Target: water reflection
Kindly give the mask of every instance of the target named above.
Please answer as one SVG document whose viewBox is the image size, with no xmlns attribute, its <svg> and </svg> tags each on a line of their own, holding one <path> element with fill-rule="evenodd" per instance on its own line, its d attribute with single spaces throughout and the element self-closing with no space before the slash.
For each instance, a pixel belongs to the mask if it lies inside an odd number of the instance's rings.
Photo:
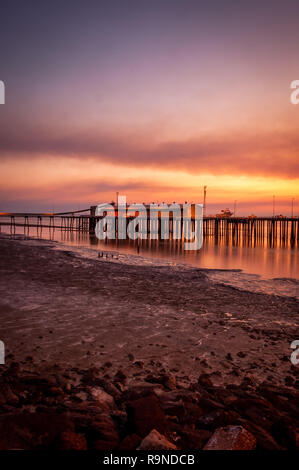
<svg viewBox="0 0 299 470">
<path fill-rule="evenodd" d="M 230 233 L 217 238 L 211 235 L 205 236 L 202 249 L 198 251 L 185 251 L 183 242 L 179 240 L 116 240 L 101 242 L 93 235 L 87 232 L 71 231 L 63 231 L 58 228 L 26 227 L 16 226 L 14 233 L 29 236 L 60 241 L 67 245 L 90 247 L 96 249 L 103 248 L 107 250 L 116 249 L 120 252 L 140 255 L 145 257 L 162 258 L 179 263 L 185 263 L 194 266 L 211 269 L 240 269 L 249 274 L 258 274 L 266 278 L 282 277 L 299 279 L 299 258 L 298 241 L 290 239 L 246 236 L 242 233 L 235 237 Z M 2 232 L 11 233 L 10 227 L 2 227 Z"/>
</svg>

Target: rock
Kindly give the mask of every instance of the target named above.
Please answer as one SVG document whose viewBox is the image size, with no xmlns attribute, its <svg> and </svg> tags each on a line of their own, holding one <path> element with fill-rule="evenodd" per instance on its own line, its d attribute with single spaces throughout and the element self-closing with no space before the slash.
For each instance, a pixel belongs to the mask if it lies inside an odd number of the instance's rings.
<svg viewBox="0 0 299 470">
<path fill-rule="evenodd" d="M 203 450 L 252 450 L 256 448 L 256 440 L 254 436 L 241 426 L 225 426 L 227 427 L 218 428 L 214 433 L 205 446 Z"/>
<path fill-rule="evenodd" d="M 163 435 L 154 429 L 142 440 L 142 441 L 140 445 L 137 449 L 138 450 L 177 450 L 177 447 L 172 443 Z"/>
<path fill-rule="evenodd" d="M 129 402 L 154 394 L 156 395 L 156 392 L 159 386 L 159 385 L 155 384 L 151 384 L 145 382 L 140 384 L 131 386 L 129 389 L 125 390 L 122 394 L 121 402 Z"/>
<path fill-rule="evenodd" d="M 184 449 L 197 450 L 201 449 L 205 445 L 212 435 L 213 434 L 209 431 L 205 430 L 195 430 L 189 429 L 191 430 L 184 430 L 180 432 L 181 438 L 179 444 L 180 444 L 180 448 Z"/>
<path fill-rule="evenodd" d="M 43 388 L 45 390 L 48 388 L 57 386 L 57 382 L 54 377 L 47 376 L 33 375 L 27 375 L 21 377 L 21 382 L 25 384 L 26 384 L 26 386 Z"/>
<path fill-rule="evenodd" d="M 103 440 L 100 439 L 100 440 L 93 441 L 92 445 L 92 449 L 94 450 L 103 451 L 111 451 L 115 449 L 116 445 L 116 443 L 114 442 Z"/>
<path fill-rule="evenodd" d="M 101 381 L 100 379 L 98 385 L 107 393 L 112 396 L 115 400 L 119 400 L 121 397 L 121 393 L 115 386 L 115 385 L 107 380 L 102 379 Z"/>
<path fill-rule="evenodd" d="M 294 378 L 290 376 L 286 376 L 285 379 L 285 384 L 288 386 L 292 386 L 294 383 Z"/>
<path fill-rule="evenodd" d="M 79 403 L 85 403 L 87 400 L 87 393 L 83 391 L 81 391 L 75 394 L 74 393 L 72 399 Z"/>
<path fill-rule="evenodd" d="M 48 390 L 48 394 L 51 396 L 58 397 L 62 397 L 64 396 L 64 392 L 62 388 L 60 387 L 50 387 Z"/>
<path fill-rule="evenodd" d="M 173 375 L 163 374 L 156 376 L 149 374 L 145 379 L 145 381 L 154 384 L 159 384 L 163 385 L 166 389 L 171 390 L 175 390 L 176 388 L 176 380 L 174 376 Z"/>
<path fill-rule="evenodd" d="M 282 449 L 271 435 L 265 429 L 260 426 L 245 419 L 241 418 L 236 423 L 244 427 L 251 433 L 255 436 L 257 444 L 257 450 L 282 450 Z"/>
<path fill-rule="evenodd" d="M 87 443 L 85 438 L 83 435 L 70 431 L 66 431 L 62 433 L 61 434 L 57 440 L 56 447 L 60 450 L 87 450 Z"/>
<path fill-rule="evenodd" d="M 115 405 L 114 398 L 103 390 L 104 389 L 98 388 L 92 388 L 90 391 L 92 398 L 104 409 L 111 409 L 115 407 Z"/>
<path fill-rule="evenodd" d="M 271 403 L 263 398 L 249 397 L 244 398 L 239 398 L 231 404 L 231 407 L 237 410 L 242 417 L 247 419 L 251 422 L 255 423 L 259 426 L 261 426 L 266 429 L 270 429 L 271 422 L 277 419 L 280 414 L 280 411 L 274 408 Z"/>
<path fill-rule="evenodd" d="M 184 376 L 177 385 L 174 374 L 180 371 L 171 368 L 171 375 L 161 367 L 149 368 L 143 372 L 139 371 L 137 381 L 130 381 L 130 387 L 123 385 L 127 378 L 123 372 L 103 376 L 103 368 L 92 367 L 87 370 L 73 368 L 62 373 L 52 366 L 43 368 L 41 373 L 25 370 L 21 373 L 18 363 L 13 363 L 10 368 L 4 370 L 0 379 L 0 449 L 43 449 L 56 447 L 60 449 L 94 449 L 106 451 L 117 450 L 134 450 L 155 431 L 160 437 L 157 445 L 161 445 L 162 438 L 181 449 L 200 449 L 218 445 L 220 449 L 228 448 L 239 449 L 256 444 L 257 450 L 272 450 L 295 449 L 298 444 L 298 393 L 289 375 L 286 378 L 293 388 L 275 385 L 267 380 L 257 386 L 246 377 L 239 385 L 213 386 L 211 379 L 214 374 L 201 374 L 196 383 L 192 383 Z"/>
<path fill-rule="evenodd" d="M 209 374 L 201 374 L 198 379 L 198 384 L 203 385 L 201 386 L 209 388 L 213 387 L 213 384 L 210 378 Z"/>
<path fill-rule="evenodd" d="M 60 415 L 51 413 L 35 413 L 21 412 L 23 413 L 13 414 L 11 413 L 0 417 L 0 434 L 1 438 L 0 443 L 0 450 L 17 449 L 42 449 L 48 447 L 62 432 L 74 430 L 74 424 L 69 418 L 64 415 Z"/>
<path fill-rule="evenodd" d="M 161 382 L 164 387 L 169 390 L 175 390 L 176 388 L 177 382 L 176 384 L 176 379 L 173 375 L 167 374 L 165 374 L 161 376 Z"/>
<path fill-rule="evenodd" d="M 176 401 L 178 402 L 170 401 L 169 402 L 163 401 L 162 400 L 161 405 L 166 415 L 171 416 L 175 416 L 181 419 L 183 419 L 186 413 L 185 407 L 183 402 L 181 401 L 183 400 Z"/>
<path fill-rule="evenodd" d="M 271 433 L 275 439 L 277 443 L 287 449 L 291 449 L 295 450 L 297 446 L 297 435 L 295 425 L 294 426 L 286 420 L 280 419 L 274 422 L 271 428 Z"/>
<path fill-rule="evenodd" d="M 83 384 L 87 385 L 92 386 L 98 385 L 98 381 L 101 377 L 101 374 L 99 369 L 95 367 L 91 367 L 91 368 L 82 372 L 82 376 L 81 380 Z"/>
<path fill-rule="evenodd" d="M 127 436 L 123 439 L 123 440 L 118 447 L 118 450 L 126 451 L 130 451 L 135 450 L 140 443 L 141 441 L 141 437 L 136 434 L 131 434 Z"/>
<path fill-rule="evenodd" d="M 89 439 L 93 442 L 92 447 L 98 450 L 111 450 L 115 448 L 119 443 L 119 437 L 114 423 L 110 416 L 106 414 L 102 414 L 97 417 L 96 421 L 94 421 L 87 427 L 86 433 Z"/>
<path fill-rule="evenodd" d="M 248 355 L 242 351 L 241 351 L 237 353 L 237 356 L 241 358 L 244 358 Z"/>
<path fill-rule="evenodd" d="M 181 416 L 177 416 L 180 418 L 180 423 L 182 424 L 186 424 L 191 425 L 189 424 L 195 425 L 202 414 L 202 410 L 198 405 L 191 402 L 185 402 L 183 407 L 184 413 L 185 414 Z"/>
<path fill-rule="evenodd" d="M 125 384 L 127 379 L 127 377 L 123 372 L 122 370 L 118 370 L 118 371 L 115 375 L 115 380 L 123 384 Z"/>
<path fill-rule="evenodd" d="M 206 414 L 200 417 L 197 422 L 197 427 L 208 430 L 213 430 L 217 428 L 225 426 L 232 423 L 231 422 L 232 418 L 230 417 L 229 413 L 221 409 L 219 410 L 215 410 L 208 414 Z"/>
<path fill-rule="evenodd" d="M 168 427 L 165 415 L 163 410 L 156 395 L 152 393 L 146 396 L 129 402 L 127 406 L 128 420 L 132 430 L 136 430 L 139 435 L 143 437 L 147 435 L 151 430 L 156 429 L 160 432 L 165 432 Z"/>
<path fill-rule="evenodd" d="M 214 410 L 220 410 L 225 408 L 221 403 L 217 401 L 210 398 L 204 398 L 204 397 L 198 399 L 198 404 L 204 411 L 208 413 Z"/>
<path fill-rule="evenodd" d="M 20 372 L 20 364 L 17 362 L 12 362 L 9 367 L 5 372 L 2 373 L 3 377 L 10 377 L 15 378 Z"/>
<path fill-rule="evenodd" d="M 14 406 L 18 404 L 19 403 L 19 399 L 17 395 L 12 391 L 10 385 L 4 382 L 0 383 L 0 405 L 10 405 Z"/>
<path fill-rule="evenodd" d="M 111 368 L 112 366 L 112 362 L 108 361 L 104 363 L 103 367 L 106 368 Z"/>
<path fill-rule="evenodd" d="M 139 360 L 138 360 L 134 362 L 133 365 L 141 369 L 145 368 L 144 367 L 144 362 Z"/>
<path fill-rule="evenodd" d="M 240 383 L 240 388 L 241 388 L 246 391 L 249 388 L 255 386 L 255 379 L 253 375 L 246 375 L 243 379 L 241 385 Z M 255 368 L 257 368 L 256 366 Z M 253 369 L 253 366 L 252 367 Z"/>
<path fill-rule="evenodd" d="M 173 391 L 167 391 L 160 389 L 156 388 L 155 393 L 158 397 L 161 403 L 162 403 L 162 407 L 164 408 L 164 404 L 171 403 L 186 403 L 184 402 L 196 403 L 199 396 L 197 392 L 195 392 L 188 390 L 177 389 Z"/>
<path fill-rule="evenodd" d="M 118 391 L 122 394 L 126 389 L 126 387 L 125 383 L 115 380 L 114 380 L 113 384 Z"/>
</svg>

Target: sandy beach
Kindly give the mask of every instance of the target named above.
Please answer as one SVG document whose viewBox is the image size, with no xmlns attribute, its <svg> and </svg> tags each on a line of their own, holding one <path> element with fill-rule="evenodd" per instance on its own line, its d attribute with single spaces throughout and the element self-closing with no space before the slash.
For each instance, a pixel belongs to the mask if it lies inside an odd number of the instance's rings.
<svg viewBox="0 0 299 470">
<path fill-rule="evenodd" d="M 33 438 L 39 413 L 78 413 L 94 422 L 96 412 L 109 416 L 108 431 L 115 430 L 112 441 L 103 437 L 90 442 L 85 434 L 83 447 L 102 449 L 135 448 L 153 427 L 163 432 L 176 448 L 202 448 L 220 424 L 240 425 L 250 419 L 245 429 L 252 432 L 259 448 L 288 448 L 296 446 L 298 418 L 297 400 L 298 366 L 292 365 L 290 345 L 298 333 L 298 302 L 297 298 L 251 292 L 212 281 L 205 270 L 158 261 L 154 263 L 137 257 L 122 256 L 117 260 L 98 259 L 95 254 L 85 257 L 54 242 L 1 235 L 0 242 L 1 259 L 0 296 L 1 322 L 0 337 L 6 348 L 6 364 L 2 367 L 2 383 L 0 428 L 7 425 L 7 414 L 20 422 L 23 433 L 25 414 L 30 431 L 16 443 L 8 437 L 2 441 L 1 449 L 17 445 L 23 448 L 34 448 Z M 141 415 L 145 428 L 140 430 L 135 416 L 133 439 L 127 413 L 133 401 L 144 400 Z M 153 424 L 146 411 L 156 406 L 159 417 Z M 171 425 L 165 430 L 159 421 L 160 410 Z M 277 415 L 281 422 L 276 440 L 271 429 L 276 427 Z M 261 427 L 261 414 L 267 416 L 267 426 Z M 41 449 L 50 445 L 47 441 L 40 443 Z M 79 436 L 82 436 L 82 424 L 79 419 Z M 67 445 L 77 448 L 74 439 Z M 210 423 L 207 417 L 212 413 L 214 417 Z M 244 403 L 236 408 L 231 403 Z M 185 437 L 192 431 L 197 436 Z M 119 425 L 120 415 L 125 422 Z M 179 408 L 184 409 L 184 420 Z M 118 424 L 115 431 L 116 415 Z"/>
</svg>

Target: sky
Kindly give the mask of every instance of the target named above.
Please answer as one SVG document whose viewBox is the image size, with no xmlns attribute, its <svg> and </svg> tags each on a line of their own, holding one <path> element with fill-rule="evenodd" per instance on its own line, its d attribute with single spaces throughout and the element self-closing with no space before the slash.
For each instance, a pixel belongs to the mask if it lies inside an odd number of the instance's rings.
<svg viewBox="0 0 299 470">
<path fill-rule="evenodd" d="M 207 214 L 214 214 L 227 207 L 233 209 L 236 200 L 237 215 L 255 214 L 264 215 L 272 214 L 272 201 L 275 194 L 276 213 L 290 215 L 292 198 L 295 198 L 295 215 L 299 213 L 299 107 L 290 103 L 290 83 L 299 77 L 299 4 L 297 0 L 272 1 L 130 0 L 32 1 L 1 0 L 0 21 L 0 78 L 5 84 L 5 104 L 0 106 L 0 211 L 54 211 L 82 209 L 98 203 L 115 200 L 117 191 L 131 202 L 203 202 L 203 186 L 207 185 Z"/>
</svg>

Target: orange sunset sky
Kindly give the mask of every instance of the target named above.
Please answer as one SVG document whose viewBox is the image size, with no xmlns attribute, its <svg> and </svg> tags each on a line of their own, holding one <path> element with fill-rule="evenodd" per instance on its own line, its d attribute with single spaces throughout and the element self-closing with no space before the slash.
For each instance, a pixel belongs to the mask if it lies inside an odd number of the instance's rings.
<svg viewBox="0 0 299 470">
<path fill-rule="evenodd" d="M 272 215 L 272 197 L 276 195 L 276 213 L 291 214 L 291 199 L 295 197 L 294 214 L 299 215 L 299 106 L 290 104 L 291 82 L 299 77 L 299 7 L 298 2 L 262 2 L 140 1 L 112 2 L 53 2 L 43 5 L 36 2 L 12 2 L 13 6 L 3 8 L 0 20 L 0 78 L 6 85 L 6 104 L 0 106 L 0 211 L 23 211 L 74 210 L 114 199 L 117 190 L 131 202 L 170 201 L 202 202 L 204 185 L 208 186 L 207 213 L 212 214 L 237 202 L 237 214 Z"/>
</svg>

